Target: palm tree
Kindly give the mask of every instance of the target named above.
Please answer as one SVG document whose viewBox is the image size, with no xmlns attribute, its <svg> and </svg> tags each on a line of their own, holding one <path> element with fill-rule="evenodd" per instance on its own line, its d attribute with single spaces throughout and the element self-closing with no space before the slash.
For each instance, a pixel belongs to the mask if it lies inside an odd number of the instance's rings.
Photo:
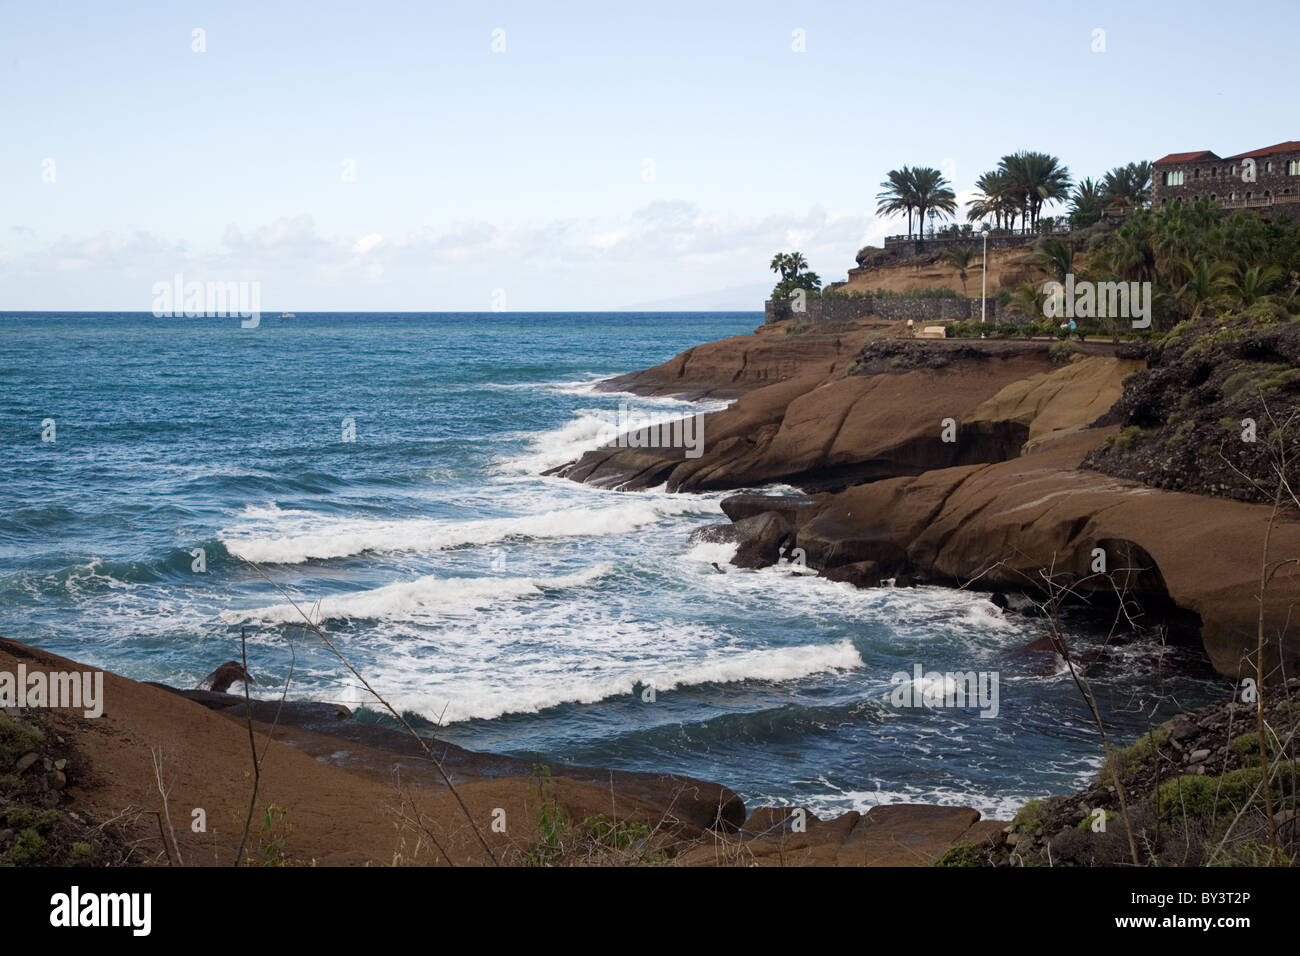
<svg viewBox="0 0 1300 956">
<path fill-rule="evenodd" d="M 888 174 L 888 179 L 880 184 L 883 191 L 877 194 L 878 204 L 876 214 L 890 216 L 905 212 L 908 220 L 908 234 L 912 235 L 912 213 L 917 207 L 916 191 L 913 170 L 906 165 L 900 170 L 891 170 Z"/>
<path fill-rule="evenodd" d="M 1041 152 L 1023 150 L 1003 157 L 998 168 L 1007 176 L 1012 194 L 1020 211 L 1022 221 L 1032 227 L 1036 224 L 1043 205 L 1063 200 L 1068 196 L 1071 181 L 1067 167 L 1063 166 L 1058 158 Z"/>
<path fill-rule="evenodd" d="M 1060 239 L 1053 238 L 1044 240 L 1040 251 L 1033 253 L 1034 259 L 1045 267 L 1055 280 L 1061 283 L 1065 282 L 1068 275 L 1073 272 L 1073 265 L 1074 253 L 1072 247 L 1066 242 Z"/>
<path fill-rule="evenodd" d="M 1114 168 L 1104 176 L 1103 189 L 1108 200 L 1117 200 L 1127 206 L 1137 208 L 1146 206 L 1150 200 L 1152 171 L 1151 165 L 1147 160 Z"/>
<path fill-rule="evenodd" d="M 966 271 L 973 257 L 973 248 L 962 246 L 956 246 L 949 252 L 948 257 L 951 264 L 958 269 L 963 289 L 963 296 L 967 295 L 966 286 L 968 275 Z"/>
<path fill-rule="evenodd" d="M 802 253 L 796 251 L 792 253 L 779 253 L 774 256 L 770 264 L 770 271 L 779 272 L 783 281 L 798 277 L 803 270 L 807 269 L 808 263 Z"/>
<path fill-rule="evenodd" d="M 1219 286 L 1223 291 L 1219 301 L 1228 307 L 1245 308 L 1265 300 L 1274 300 L 1271 290 L 1276 287 L 1285 276 L 1284 269 L 1275 265 L 1256 265 L 1246 268 L 1237 268 L 1232 276 L 1220 280 Z"/>
<path fill-rule="evenodd" d="M 967 220 L 974 222 L 992 218 L 996 228 L 1001 229 L 1005 218 L 1010 227 L 1015 210 L 1009 192 L 1009 181 L 1001 171 L 993 170 L 982 174 L 977 180 L 975 185 L 980 194 L 968 202 Z"/>
<path fill-rule="evenodd" d="M 1210 263 L 1206 258 L 1200 258 L 1195 263 L 1185 260 L 1181 261 L 1182 270 L 1189 276 L 1188 280 L 1175 290 L 1172 296 L 1176 305 L 1182 314 L 1193 320 L 1200 318 L 1204 313 L 1216 300 L 1216 292 L 1231 275 L 1232 269 L 1228 264 L 1221 262 Z"/>
<path fill-rule="evenodd" d="M 927 213 L 933 217 L 946 218 L 954 213 L 956 209 L 955 195 L 949 183 L 940 170 L 927 167 L 918 167 L 911 170 L 914 200 L 919 216 L 919 221 L 923 225 Z"/>
<path fill-rule="evenodd" d="M 1069 219 L 1073 226 L 1086 226 L 1094 224 L 1100 220 L 1107 202 L 1107 197 L 1102 184 L 1091 178 L 1085 178 L 1078 182 L 1070 196 L 1070 208 Z"/>
</svg>

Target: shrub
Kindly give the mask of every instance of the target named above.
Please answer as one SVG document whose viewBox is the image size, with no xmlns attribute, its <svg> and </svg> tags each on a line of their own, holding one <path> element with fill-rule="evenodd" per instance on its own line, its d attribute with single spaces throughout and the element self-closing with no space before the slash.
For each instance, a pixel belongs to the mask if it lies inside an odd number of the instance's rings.
<svg viewBox="0 0 1300 956">
<path fill-rule="evenodd" d="M 1017 812 L 1011 825 L 1016 832 L 1027 832 L 1035 830 L 1041 825 L 1044 808 L 1042 801 L 1037 798 L 1032 798 Z"/>
<path fill-rule="evenodd" d="M 1049 347 L 1048 354 L 1051 361 L 1057 364 L 1064 364 L 1070 361 L 1073 356 L 1081 351 L 1080 347 L 1074 342 L 1069 340 L 1064 340 L 1055 343 Z"/>
<path fill-rule="evenodd" d="M 1098 772 L 1097 783 L 1107 785 L 1113 784 L 1112 769 L 1118 769 L 1121 779 L 1127 777 L 1136 767 L 1157 755 L 1160 748 L 1167 744 L 1169 737 L 1169 731 L 1163 728 L 1157 728 L 1141 738 L 1129 747 L 1112 751 L 1112 758 L 1104 762 Z"/>
<path fill-rule="evenodd" d="M 1233 815 L 1256 800 L 1256 790 L 1262 786 L 1263 770 L 1257 766 L 1240 768 L 1218 777 L 1186 775 L 1164 782 L 1157 791 L 1157 800 L 1162 819 L 1171 823 L 1185 818 L 1207 825 L 1220 818 Z M 1273 778 L 1271 789 L 1276 797 L 1290 792 L 1293 772 L 1298 768 L 1294 761 L 1281 764 Z"/>
<path fill-rule="evenodd" d="M 6 717 L 0 716 L 0 767 L 9 768 L 24 754 L 35 749 L 45 739 L 40 731 L 26 727 Z"/>
<path fill-rule="evenodd" d="M 932 864 L 937 867 L 974 867 L 979 865 L 979 855 L 975 847 L 967 843 L 962 843 L 956 845 L 945 852 Z"/>
</svg>

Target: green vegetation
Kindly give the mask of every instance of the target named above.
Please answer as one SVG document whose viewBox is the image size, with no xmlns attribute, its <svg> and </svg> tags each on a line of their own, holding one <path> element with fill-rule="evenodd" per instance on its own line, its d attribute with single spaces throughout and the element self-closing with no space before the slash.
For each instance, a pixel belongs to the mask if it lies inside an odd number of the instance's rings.
<svg viewBox="0 0 1300 956">
<path fill-rule="evenodd" d="M 1034 831 L 1042 825 L 1042 818 L 1045 808 L 1041 800 L 1037 798 L 1033 798 L 1024 805 L 1017 813 L 1013 819 L 1012 824 L 1013 830 L 1018 833 L 1025 833 Z"/>
<path fill-rule="evenodd" d="M 524 855 L 525 866 L 555 866 L 575 863 L 598 864 L 614 854 L 619 864 L 661 865 L 670 859 L 666 853 L 650 850 L 650 843 L 655 833 L 645 824 L 622 820 L 612 820 L 603 814 L 587 817 L 575 826 L 571 823 L 568 813 L 557 801 L 549 767 L 534 765 L 532 779 L 537 789 L 536 809 L 532 846 Z"/>
<path fill-rule="evenodd" d="M 272 805 L 267 807 L 260 832 L 261 854 L 263 867 L 278 867 L 284 865 L 284 851 L 286 839 L 290 829 L 287 823 L 287 810 L 278 806 Z"/>
<path fill-rule="evenodd" d="M 1095 812 L 1085 816 L 1077 825 L 1078 829 L 1087 831 L 1091 831 L 1097 818 Z M 1107 825 L 1112 821 L 1118 818 L 1119 814 L 1110 810 L 1103 810 L 1104 819 Z"/>
<path fill-rule="evenodd" d="M 947 850 L 932 864 L 937 867 L 974 867 L 980 865 L 979 853 L 975 847 L 968 843 L 960 843 Z"/>
<path fill-rule="evenodd" d="M 821 291 L 821 281 L 818 275 L 808 270 L 807 259 L 798 251 L 791 253 L 779 253 L 774 256 L 770 264 L 771 271 L 779 273 L 781 277 L 773 290 L 771 297 L 773 301 L 789 298 L 801 289 L 808 299 L 817 297 Z"/>
<path fill-rule="evenodd" d="M 978 196 L 968 203 L 967 219 L 972 222 L 992 220 L 996 229 L 1015 229 L 1018 217 L 1023 228 L 1039 227 L 1043 206 L 1067 198 L 1071 182 L 1068 168 L 1062 165 L 1057 157 L 1041 152 L 1023 150 L 1002 157 L 997 168 L 981 175 L 976 182 Z"/>
<path fill-rule="evenodd" d="M 913 212 L 917 213 L 918 233 L 923 232 L 927 215 L 931 220 L 948 218 L 956 212 L 956 199 L 948 181 L 939 170 L 928 167 L 904 167 L 900 170 L 891 170 L 886 181 L 881 183 L 882 192 L 877 195 L 878 204 L 877 215 L 894 215 L 905 212 L 908 220 L 908 234 L 913 234 L 912 221 Z"/>
<path fill-rule="evenodd" d="M 1054 343 L 1048 350 L 1049 358 L 1053 363 L 1060 364 L 1068 363 L 1074 355 L 1081 352 L 1079 345 L 1072 341 L 1068 340 L 1064 340 Z"/>
<path fill-rule="evenodd" d="M 1147 431 L 1138 426 L 1128 426 L 1117 434 L 1108 437 L 1103 446 L 1106 452 L 1123 455 L 1130 453 L 1145 435 Z"/>
<path fill-rule="evenodd" d="M 22 725 L 6 717 L 0 716 L 0 767 L 8 769 L 24 754 L 36 749 L 44 740 L 44 735 L 39 731 Z"/>
<path fill-rule="evenodd" d="M 1140 738 L 1129 747 L 1112 751 L 1112 758 L 1102 764 L 1097 776 L 1098 783 L 1109 785 L 1113 780 L 1113 770 L 1118 768 L 1121 779 L 1125 778 L 1138 766 L 1157 756 L 1160 750 L 1168 744 L 1169 731 L 1163 728 L 1158 728 Z"/>
<path fill-rule="evenodd" d="M 1169 823 L 1185 819 L 1201 824 L 1210 832 L 1214 832 L 1214 824 L 1247 808 L 1257 809 L 1263 806 L 1262 793 L 1263 769 L 1257 765 L 1232 771 L 1220 776 L 1185 775 L 1162 783 L 1157 792 L 1157 802 L 1162 820 Z M 1280 763 L 1275 769 L 1271 785 L 1275 808 L 1281 796 L 1290 795 L 1295 772 L 1300 769 L 1294 760 Z"/>
<path fill-rule="evenodd" d="M 958 270 L 963 289 L 963 297 L 966 293 L 968 276 L 967 270 L 973 258 L 973 250 L 966 246 L 956 246 L 948 252 L 948 260 Z"/>
</svg>

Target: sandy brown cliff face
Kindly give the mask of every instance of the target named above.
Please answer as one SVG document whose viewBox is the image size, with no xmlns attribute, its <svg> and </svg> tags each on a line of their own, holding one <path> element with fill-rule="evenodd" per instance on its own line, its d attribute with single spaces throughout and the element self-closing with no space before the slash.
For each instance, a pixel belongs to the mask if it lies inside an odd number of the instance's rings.
<svg viewBox="0 0 1300 956">
<path fill-rule="evenodd" d="M 1174 638 L 1198 633 L 1215 667 L 1224 675 L 1250 674 L 1258 636 L 1260 567 L 1271 514 L 1269 507 L 1165 491 L 1080 469 L 1080 462 L 1117 429 L 1090 427 L 1121 398 L 1125 378 L 1144 365 L 1092 344 L 1069 364 L 1053 364 L 1045 343 L 902 341 L 875 325 L 846 334 L 780 336 L 770 331 L 698 347 L 667 364 L 617 380 L 620 390 L 717 395 L 727 388 L 741 397 L 727 409 L 704 417 L 704 454 L 691 460 L 678 449 L 601 447 L 558 471 L 572 479 L 628 490 L 667 484 L 671 491 L 750 488 L 783 481 L 818 494 L 799 503 L 751 500 L 731 509 L 746 566 L 772 562 L 782 548 L 803 547 L 808 565 L 829 576 L 865 585 L 902 574 L 955 585 L 977 579 L 983 588 L 1026 588 L 1048 568 L 1086 592 L 1113 594 L 1117 583 L 1144 605 L 1147 624 L 1168 623 Z M 1274 571 L 1264 605 L 1266 663 L 1300 667 L 1300 640 L 1289 625 L 1292 606 L 1300 602 L 1300 572 L 1290 563 Z M 1273 523 L 1269 561 L 1300 558 L 1300 523 L 1285 517 Z M 1106 575 L 1093 571 L 1099 552 L 1105 556 Z M 713 369 L 727 380 L 708 381 Z"/>
</svg>

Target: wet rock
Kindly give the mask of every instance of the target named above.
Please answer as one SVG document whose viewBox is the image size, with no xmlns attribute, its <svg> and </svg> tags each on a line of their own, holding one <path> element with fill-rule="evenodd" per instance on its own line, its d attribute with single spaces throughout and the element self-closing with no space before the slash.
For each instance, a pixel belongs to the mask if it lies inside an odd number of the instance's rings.
<svg viewBox="0 0 1300 956">
<path fill-rule="evenodd" d="M 693 530 L 689 536 L 689 540 L 694 543 L 734 543 L 739 539 L 734 524 L 728 522 L 709 525 Z"/>
<path fill-rule="evenodd" d="M 777 512 L 767 512 L 760 515 L 743 519 L 735 524 L 740 546 L 730 563 L 738 567 L 754 569 L 774 565 L 780 559 L 783 547 L 788 548 L 794 544 L 793 525 L 787 517 Z"/>
</svg>

